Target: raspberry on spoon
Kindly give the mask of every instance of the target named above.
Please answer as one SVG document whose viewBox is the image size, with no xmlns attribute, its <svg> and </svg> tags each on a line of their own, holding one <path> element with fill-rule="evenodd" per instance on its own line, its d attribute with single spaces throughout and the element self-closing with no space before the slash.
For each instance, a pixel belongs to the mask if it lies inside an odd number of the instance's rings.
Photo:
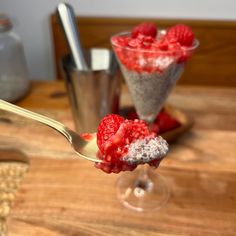
<svg viewBox="0 0 236 236">
<path fill-rule="evenodd" d="M 118 173 L 121 171 L 131 171 L 135 169 L 139 164 L 143 164 L 148 163 L 153 166 L 155 166 L 155 161 L 158 160 L 157 164 L 165 156 L 168 150 L 168 146 L 165 140 L 159 137 L 149 131 L 148 126 L 144 121 L 136 119 L 134 120 L 126 120 L 120 116 L 112 114 L 104 117 L 100 123 L 98 127 L 97 138 L 97 143 L 99 148 L 98 157 L 105 162 L 96 164 L 96 167 L 102 170 L 107 173 Z"/>
<path fill-rule="evenodd" d="M 124 122 L 124 118 L 118 115 L 112 114 L 113 115 L 108 115 L 103 118 L 98 127 L 97 134 L 97 144 L 100 151 L 104 154 L 104 147 L 105 143 L 109 142 L 109 141 L 111 138 L 117 131 L 122 123 Z"/>
</svg>

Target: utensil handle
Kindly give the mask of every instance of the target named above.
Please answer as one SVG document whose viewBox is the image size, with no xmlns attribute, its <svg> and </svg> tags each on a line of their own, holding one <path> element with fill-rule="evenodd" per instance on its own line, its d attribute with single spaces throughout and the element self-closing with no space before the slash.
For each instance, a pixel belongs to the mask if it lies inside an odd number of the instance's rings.
<svg viewBox="0 0 236 236">
<path fill-rule="evenodd" d="M 50 127 L 61 133 L 63 135 L 71 142 L 71 137 L 69 133 L 67 132 L 67 128 L 61 123 L 50 118 L 34 112 L 28 110 L 12 104 L 0 99 L 0 109 L 17 114 L 18 115 L 31 119 L 37 121 Z"/>
<path fill-rule="evenodd" d="M 79 34 L 77 29 L 75 15 L 72 6 L 66 3 L 60 3 L 57 8 L 57 16 L 61 24 L 63 30 L 66 37 L 66 39 L 74 60 L 74 62 L 78 70 L 82 70 L 84 71 L 88 70 L 84 57 L 80 43 Z"/>
</svg>

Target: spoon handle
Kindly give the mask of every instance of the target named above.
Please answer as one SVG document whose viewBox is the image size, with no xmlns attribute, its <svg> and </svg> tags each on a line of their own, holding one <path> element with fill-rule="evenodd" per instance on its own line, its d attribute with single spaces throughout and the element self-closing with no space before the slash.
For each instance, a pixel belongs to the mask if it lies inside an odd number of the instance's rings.
<svg viewBox="0 0 236 236">
<path fill-rule="evenodd" d="M 50 127 L 61 133 L 63 135 L 71 142 L 71 136 L 67 131 L 68 128 L 67 128 L 61 123 L 50 118 L 34 112 L 28 110 L 12 104 L 0 99 L 0 109 L 17 114 L 18 115 L 31 119 L 37 121 Z"/>
<path fill-rule="evenodd" d="M 67 3 L 60 3 L 57 8 L 57 16 L 58 18 L 65 35 L 67 43 L 69 47 L 75 64 L 78 70 L 83 71 L 87 71 L 88 69 L 87 65 L 85 61 L 82 49 L 80 42 L 79 33 L 77 29 L 76 20 L 74 12 L 72 6 Z"/>
</svg>

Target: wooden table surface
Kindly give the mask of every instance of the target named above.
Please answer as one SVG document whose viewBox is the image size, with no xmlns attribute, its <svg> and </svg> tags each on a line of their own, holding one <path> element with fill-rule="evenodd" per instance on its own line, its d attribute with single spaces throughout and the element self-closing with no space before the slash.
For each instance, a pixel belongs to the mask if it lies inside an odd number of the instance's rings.
<svg viewBox="0 0 236 236">
<path fill-rule="evenodd" d="M 25 235 L 30 236 L 78 236 L 88 236 L 93 235 L 106 236 L 111 235 L 118 236 L 191 236 L 236 235 L 236 90 L 227 88 L 187 87 L 177 86 L 169 98 L 168 103 L 182 110 L 194 118 L 195 123 L 193 128 L 170 146 L 171 151 L 158 170 L 166 179 L 171 189 L 171 196 L 167 205 L 159 211 L 139 213 L 124 208 L 116 198 L 116 181 L 119 175 L 114 174 L 108 175 L 94 168 L 91 163 L 78 158 L 72 151 L 70 146 L 64 138 L 49 128 L 38 123 L 14 116 L 10 118 L 15 122 L 0 122 L 0 146 L 19 149 L 27 154 L 30 160 L 30 169 L 23 181 L 15 199 L 10 216 L 8 220 L 9 236 Z M 68 101 L 63 83 L 59 82 L 33 82 L 30 94 L 17 104 L 26 108 L 40 112 L 58 120 L 73 128 L 73 124 Z M 122 94 L 122 105 L 130 105 L 130 99 L 125 87 Z"/>
</svg>

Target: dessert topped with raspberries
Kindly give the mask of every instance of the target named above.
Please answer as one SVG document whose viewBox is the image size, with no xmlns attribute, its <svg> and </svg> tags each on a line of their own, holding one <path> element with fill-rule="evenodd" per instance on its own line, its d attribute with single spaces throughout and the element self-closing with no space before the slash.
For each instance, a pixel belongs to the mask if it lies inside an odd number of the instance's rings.
<svg viewBox="0 0 236 236">
<path fill-rule="evenodd" d="M 198 43 L 191 28 L 185 25 L 179 24 L 172 27 L 166 30 L 160 30 L 152 23 L 143 23 L 133 28 L 131 32 L 123 32 L 113 36 L 110 40 L 119 63 L 123 75 L 127 84 L 137 112 L 140 119 L 150 122 L 152 122 L 160 111 L 170 92 L 181 75 L 183 71 L 185 63 L 190 57 L 193 52 L 198 45 Z"/>
<path fill-rule="evenodd" d="M 168 152 L 168 143 L 161 137 L 156 135 L 149 127 L 148 123 L 153 124 L 165 101 L 175 83 L 182 73 L 184 65 L 191 55 L 192 51 L 199 45 L 191 28 L 185 25 L 177 25 L 165 30 L 160 30 L 152 23 L 143 23 L 131 29 L 133 31 L 117 34 L 111 38 L 111 43 L 119 63 L 133 100 L 139 119 L 129 120 L 117 115 L 113 114 L 105 116 L 99 124 L 97 132 L 98 158 L 104 161 L 100 163 L 96 163 L 96 167 L 101 169 L 107 173 L 118 173 L 121 171 L 131 171 L 141 164 L 148 164 L 154 167 L 158 167 L 161 161 Z"/>
<path fill-rule="evenodd" d="M 160 162 L 164 157 L 167 153 L 168 149 L 168 145 L 166 141 L 161 137 L 149 131 L 148 126 L 144 121 L 136 119 L 134 120 L 128 120 L 118 115 L 112 114 L 111 115 L 107 115 L 103 118 L 98 127 L 97 134 L 97 144 L 99 149 L 98 154 L 98 158 L 104 161 L 104 162 L 96 164 L 96 167 L 101 169 L 107 173 L 118 173 L 121 171 L 131 171 L 135 169 L 139 164 L 144 164 L 146 163 L 154 167 L 158 167 Z"/>
<path fill-rule="evenodd" d="M 187 61 L 190 56 L 192 51 L 197 45 L 197 41 L 191 28 L 186 25 L 180 24 L 173 26 L 166 30 L 158 30 L 155 24 L 151 23 L 145 22 L 133 28 L 131 32 L 123 33 L 113 36 L 111 40 L 114 49 L 118 57 L 122 64 L 126 66 L 129 70 L 133 70 L 137 72 L 145 72 L 149 73 L 156 72 L 162 73 L 168 66 L 175 62 L 180 63 Z"/>
</svg>

